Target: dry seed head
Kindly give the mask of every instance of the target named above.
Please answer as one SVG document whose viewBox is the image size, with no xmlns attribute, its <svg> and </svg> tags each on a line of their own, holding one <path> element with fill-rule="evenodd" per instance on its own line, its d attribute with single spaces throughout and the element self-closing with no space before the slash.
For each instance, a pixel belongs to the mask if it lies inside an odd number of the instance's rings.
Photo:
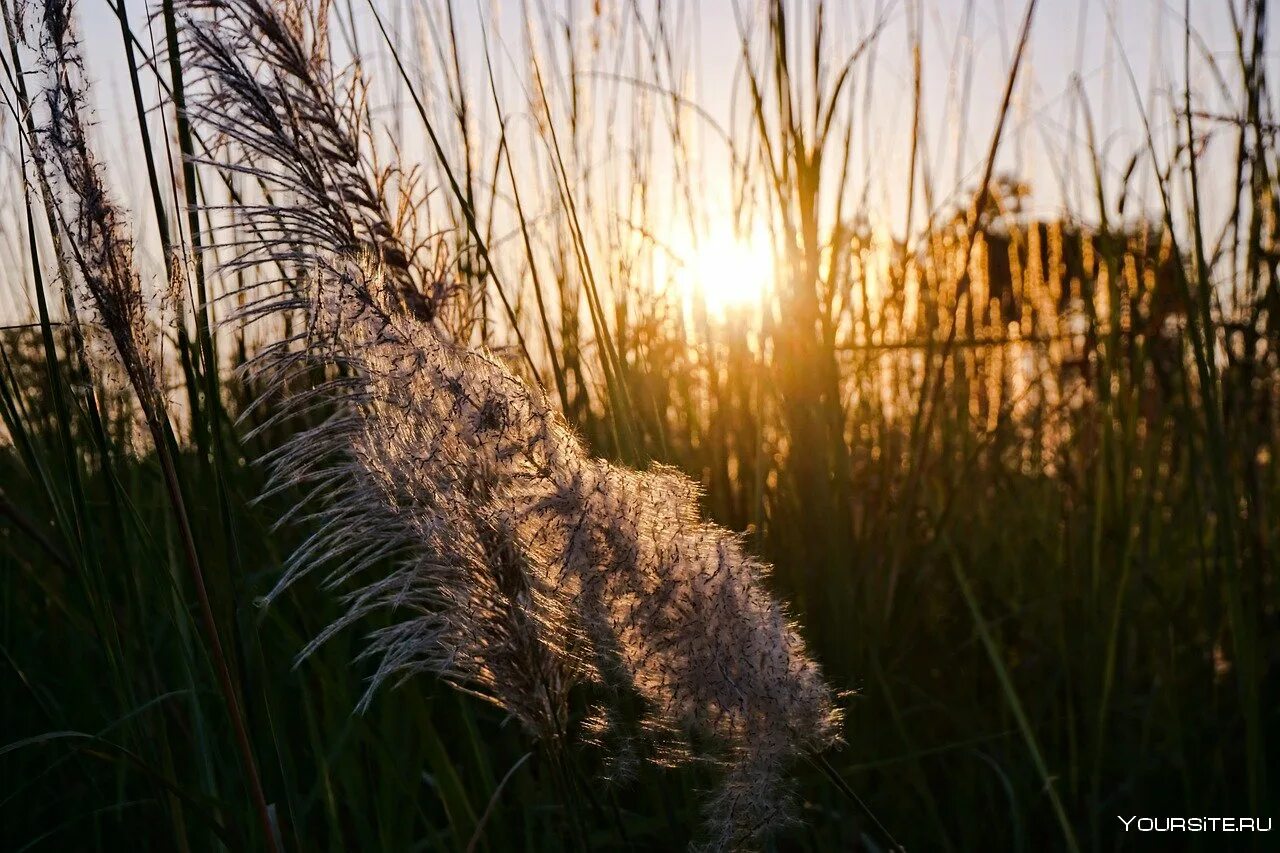
<svg viewBox="0 0 1280 853">
<path fill-rule="evenodd" d="M 372 686 L 420 671 L 434 671 L 511 712 L 540 739 L 564 738 L 569 689 L 576 684 L 595 684 L 607 696 L 635 696 L 643 709 L 631 732 L 614 730 L 621 719 L 598 708 L 587 738 L 630 746 L 638 735 L 665 764 L 689 760 L 688 733 L 697 733 L 718 745 L 713 759 L 726 763 L 725 785 L 712 801 L 717 839 L 738 843 L 786 812 L 785 768 L 801 750 L 828 746 L 837 737 L 838 717 L 831 695 L 783 610 L 762 586 L 763 566 L 745 554 L 738 536 L 699 519 L 697 486 L 671 469 L 631 471 L 591 457 L 545 399 L 491 356 L 456 346 L 407 313 L 395 314 L 370 267 L 347 263 L 315 268 L 310 355 L 323 363 L 344 364 L 354 376 L 331 390 L 341 413 L 275 457 L 279 485 L 319 484 L 332 530 L 296 556 L 281 587 L 320 564 L 314 554 L 337 549 L 338 561 L 328 565 L 330 582 L 341 585 L 362 575 L 342 626 L 377 610 L 393 611 L 394 625 L 375 634 L 368 653 L 379 659 Z M 381 561 L 392 551 L 396 554 L 389 572 Z M 619 753 L 621 772 L 632 757 Z"/>
<path fill-rule="evenodd" d="M 86 357 L 114 349 L 115 359 L 95 359 L 101 376 L 108 380 L 121 369 L 141 401 L 143 414 L 150 418 L 162 401 L 156 352 L 157 330 L 151 321 L 141 281 L 134 266 L 133 245 L 122 212 L 108 194 L 100 166 L 89 143 L 85 117 L 90 114 L 81 53 L 73 25 L 74 3 L 70 0 L 45 0 L 40 9 L 37 68 L 44 81 L 43 97 L 36 106 L 37 121 L 33 155 L 51 214 L 65 239 L 60 242 L 68 266 L 76 275 L 87 299 L 74 300 L 68 290 L 68 306 L 76 306 L 69 320 L 92 319 L 107 335 L 86 335 L 92 345 L 82 347 Z"/>
<path fill-rule="evenodd" d="M 187 10 L 213 12 L 217 26 L 193 19 L 186 49 L 205 79 L 192 113 L 235 144 L 229 165 L 273 183 L 273 205 L 244 205 L 239 212 L 267 236 L 244 247 L 240 267 L 274 263 L 292 271 L 290 288 L 249 294 L 242 319 L 299 311 L 307 321 L 305 336 L 267 349 L 251 366 L 270 394 L 285 395 L 287 412 L 333 412 L 268 456 L 274 490 L 299 490 L 312 499 L 285 519 L 306 513 L 316 530 L 292 557 L 273 597 L 305 573 L 322 572 L 325 584 L 345 589 L 346 613 L 303 652 L 377 610 L 391 613 L 391 625 L 374 633 L 365 655 L 377 661 L 369 690 L 426 670 L 509 711 L 537 738 L 559 745 L 568 735 L 569 692 L 583 684 L 599 697 L 583 737 L 617 749 L 616 773 L 624 776 L 639 753 L 665 765 L 703 759 L 725 764 L 724 781 L 710 802 L 713 847 L 744 845 L 786 815 L 786 766 L 804 750 L 826 747 L 838 738 L 839 712 L 793 625 L 762 583 L 765 567 L 745 553 L 739 536 L 700 519 L 698 486 L 671 468 L 632 471 L 592 457 L 547 400 L 490 354 L 459 346 L 405 297 L 406 260 L 417 258 L 382 202 L 359 147 L 363 113 L 324 93 L 341 89 L 334 78 L 301 58 L 305 37 L 265 0 L 188 0 Z M 288 394 L 289 380 L 303 366 L 323 367 L 331 379 L 302 393 Z M 323 151 L 352 153 L 317 162 L 309 139 L 324 140 Z M 692 735 L 712 746 L 694 751 Z"/>
</svg>

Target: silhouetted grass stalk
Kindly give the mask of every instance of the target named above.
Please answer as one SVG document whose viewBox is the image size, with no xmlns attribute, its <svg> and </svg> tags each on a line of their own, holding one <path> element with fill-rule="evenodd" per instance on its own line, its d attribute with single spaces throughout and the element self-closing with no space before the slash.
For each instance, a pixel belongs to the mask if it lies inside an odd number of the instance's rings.
<svg viewBox="0 0 1280 853">
<path fill-rule="evenodd" d="M 72 25 L 73 3 L 68 0 L 48 0 L 43 4 L 39 46 L 42 72 L 47 80 L 46 100 L 47 124 L 36 129 L 28 144 L 44 153 L 38 164 L 39 177 L 62 237 L 62 244 L 110 337 L 142 412 L 156 453 L 200 612 L 210 658 L 226 708 L 243 765 L 246 784 L 260 820 L 266 847 L 276 849 L 276 842 L 254 756 L 210 601 L 171 449 L 172 431 L 160 392 L 161 387 L 131 243 L 101 181 L 100 168 L 90 152 L 83 125 L 84 83 L 77 78 L 82 65 Z M 6 23 L 13 41 L 15 23 L 6 6 Z"/>
</svg>

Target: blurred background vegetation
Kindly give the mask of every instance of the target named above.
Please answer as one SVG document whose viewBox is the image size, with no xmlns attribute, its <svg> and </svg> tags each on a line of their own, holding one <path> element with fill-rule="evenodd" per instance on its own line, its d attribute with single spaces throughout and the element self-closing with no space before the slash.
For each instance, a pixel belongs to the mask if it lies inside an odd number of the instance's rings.
<svg viewBox="0 0 1280 853">
<path fill-rule="evenodd" d="M 548 394 L 598 453 L 636 465 L 672 463 L 704 483 L 706 511 L 775 564 L 773 580 L 847 707 L 846 746 L 827 760 L 863 802 L 860 807 L 815 767 L 797 767 L 802 808 L 777 849 L 1128 849 L 1115 815 L 1274 816 L 1280 650 L 1276 560 L 1280 221 L 1274 23 L 1264 0 L 1194 3 L 1220 38 L 1211 45 L 1184 4 L 1161 5 L 1150 84 L 1140 85 L 1126 50 L 1148 38 L 1111 3 L 749 3 L 534 2 L 496 5 L 279 2 L 311 30 L 343 83 L 371 103 L 370 168 L 400 163 L 387 180 L 454 293 L 441 320 L 456 337 L 499 352 Z M 102 132 L 109 180 L 128 204 L 164 346 L 171 453 L 278 844 L 283 850 L 563 849 L 570 810 L 582 816 L 592 849 L 675 849 L 696 840 L 708 769 L 646 770 L 624 786 L 599 786 L 593 754 L 577 755 L 576 805 L 563 802 L 527 740 L 497 712 L 421 676 L 352 715 L 366 677 L 360 632 L 342 633 L 294 670 L 294 655 L 339 612 L 334 593 L 301 583 L 267 610 L 255 605 L 308 525 L 271 526 L 300 496 L 283 493 L 255 503 L 265 475 L 252 461 L 302 425 L 271 422 L 236 369 L 270 336 L 292 333 L 221 324 L 245 269 L 224 273 L 228 197 L 254 197 L 253 179 L 198 162 L 212 144 L 176 110 L 192 74 L 175 51 L 184 24 L 173 4 L 80 0 L 93 63 L 115 63 Z M 91 318 L 76 326 L 22 138 L 27 57 L 12 37 L 4 46 L 5 320 L 0 346 L 0 841 L 3 849 L 239 849 L 265 846 L 180 551 L 184 544 L 157 455 Z M 1037 65 L 1036 38 L 1106 42 L 1106 97 L 1077 50 L 1076 66 Z M 1053 121 L 1034 110 L 1034 94 L 1063 82 Z M 1 0 L 11 36 L 23 4 Z"/>
</svg>

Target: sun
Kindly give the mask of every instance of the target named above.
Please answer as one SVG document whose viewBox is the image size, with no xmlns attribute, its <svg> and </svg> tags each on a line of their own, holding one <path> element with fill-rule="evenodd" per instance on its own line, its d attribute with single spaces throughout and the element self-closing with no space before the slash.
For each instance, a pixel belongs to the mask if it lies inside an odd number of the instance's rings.
<svg viewBox="0 0 1280 853">
<path fill-rule="evenodd" d="M 758 305 L 773 280 L 774 260 L 767 241 L 761 234 L 745 238 L 726 228 L 712 232 L 681 253 L 681 263 L 677 276 L 685 295 L 692 303 L 701 298 L 710 314 L 722 318 L 735 311 Z"/>
</svg>

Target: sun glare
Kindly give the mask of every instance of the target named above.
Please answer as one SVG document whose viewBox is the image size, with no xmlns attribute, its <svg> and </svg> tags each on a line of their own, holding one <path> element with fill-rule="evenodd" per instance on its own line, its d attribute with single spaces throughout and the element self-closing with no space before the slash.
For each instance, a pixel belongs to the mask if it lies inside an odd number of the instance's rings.
<svg viewBox="0 0 1280 853">
<path fill-rule="evenodd" d="M 694 300 L 700 297 L 705 300 L 707 311 L 722 318 L 732 310 L 744 308 L 757 304 L 769 287 L 773 276 L 773 259 L 766 240 L 761 237 L 744 239 L 727 230 L 712 233 L 684 252 L 678 279 L 688 299 Z"/>
</svg>

